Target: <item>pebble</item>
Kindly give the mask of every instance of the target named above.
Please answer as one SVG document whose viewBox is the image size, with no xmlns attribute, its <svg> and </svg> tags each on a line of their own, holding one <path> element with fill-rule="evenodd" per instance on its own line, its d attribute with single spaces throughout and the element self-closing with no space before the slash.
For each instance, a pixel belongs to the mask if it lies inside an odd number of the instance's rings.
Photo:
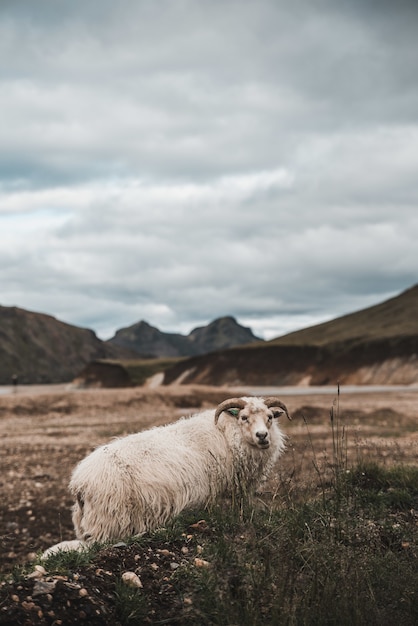
<svg viewBox="0 0 418 626">
<path fill-rule="evenodd" d="M 136 588 L 143 588 L 142 582 L 141 581 L 138 575 L 133 572 L 124 572 L 122 575 L 122 581 L 128 586 Z"/>
<path fill-rule="evenodd" d="M 207 567 L 211 564 L 207 561 L 196 557 L 194 561 L 195 566 L 198 567 Z"/>
<path fill-rule="evenodd" d="M 40 565 L 36 565 L 33 572 L 26 577 L 29 579 L 36 579 L 41 578 L 46 575 L 46 571 L 44 567 Z"/>
<path fill-rule="evenodd" d="M 156 552 L 164 556 L 174 556 L 174 553 L 169 551 L 168 549 L 157 549 Z"/>
<path fill-rule="evenodd" d="M 57 582 L 56 580 L 50 581 L 45 581 L 37 580 L 34 585 L 32 593 L 33 597 L 46 594 L 50 594 L 54 592 Z"/>
</svg>

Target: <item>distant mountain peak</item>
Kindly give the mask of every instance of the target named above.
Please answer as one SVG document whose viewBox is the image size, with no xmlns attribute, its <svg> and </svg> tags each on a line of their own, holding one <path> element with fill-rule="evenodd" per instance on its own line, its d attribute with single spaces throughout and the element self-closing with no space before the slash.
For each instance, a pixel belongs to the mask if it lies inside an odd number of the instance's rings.
<svg viewBox="0 0 418 626">
<path fill-rule="evenodd" d="M 113 338 L 109 342 L 134 351 L 143 356 L 164 357 L 168 356 L 172 357 L 193 356 L 207 353 L 222 349 L 245 345 L 260 340 L 252 333 L 251 329 L 241 326 L 233 316 L 228 315 L 214 320 L 207 325 L 195 328 L 187 336 L 177 333 L 165 333 L 152 326 L 148 322 L 142 321 L 136 323 L 129 327 L 118 330 Z"/>
</svg>

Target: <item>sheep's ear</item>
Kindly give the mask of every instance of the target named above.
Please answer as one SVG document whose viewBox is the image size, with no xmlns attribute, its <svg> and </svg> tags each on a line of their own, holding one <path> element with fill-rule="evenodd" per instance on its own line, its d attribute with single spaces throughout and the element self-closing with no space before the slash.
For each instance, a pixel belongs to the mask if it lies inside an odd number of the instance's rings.
<svg viewBox="0 0 418 626">
<path fill-rule="evenodd" d="M 230 415 L 236 418 L 237 416 L 238 418 L 239 410 L 238 408 L 231 408 L 226 411 L 229 415 Z"/>
</svg>

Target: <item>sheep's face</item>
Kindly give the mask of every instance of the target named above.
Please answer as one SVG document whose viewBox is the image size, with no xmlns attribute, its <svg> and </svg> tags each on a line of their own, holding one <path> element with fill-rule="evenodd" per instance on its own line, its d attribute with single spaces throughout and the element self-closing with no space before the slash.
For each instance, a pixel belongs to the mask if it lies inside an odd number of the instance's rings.
<svg viewBox="0 0 418 626">
<path fill-rule="evenodd" d="M 236 419 L 238 427 L 240 431 L 242 440 L 251 446 L 261 449 L 267 449 L 276 439 L 275 435 L 281 435 L 280 430 L 277 425 L 277 418 L 284 414 L 290 419 L 287 409 L 277 398 L 257 398 L 250 397 L 246 398 L 236 398 L 225 401 L 218 406 L 215 413 L 215 425 L 220 415 L 225 412 L 227 414 Z"/>
<path fill-rule="evenodd" d="M 242 438 L 245 442 L 254 447 L 261 449 L 268 449 L 271 443 L 272 433 L 276 427 L 274 421 L 278 416 L 282 414 L 282 411 L 272 408 L 268 408 L 261 402 L 249 402 L 243 409 L 230 409 L 226 412 L 237 418 L 237 423 L 240 429 Z"/>
</svg>

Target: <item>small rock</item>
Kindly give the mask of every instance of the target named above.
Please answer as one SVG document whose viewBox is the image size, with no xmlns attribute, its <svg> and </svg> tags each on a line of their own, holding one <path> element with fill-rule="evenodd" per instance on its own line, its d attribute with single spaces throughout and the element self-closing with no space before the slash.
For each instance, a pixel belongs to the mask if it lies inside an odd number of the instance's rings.
<svg viewBox="0 0 418 626">
<path fill-rule="evenodd" d="M 44 567 L 40 565 L 36 565 L 33 572 L 26 577 L 29 579 L 37 579 L 41 578 L 46 575 L 46 571 Z"/>
<path fill-rule="evenodd" d="M 80 590 L 81 588 L 81 586 L 79 584 L 71 582 L 65 582 L 64 585 L 68 588 L 74 590 Z"/>
<path fill-rule="evenodd" d="M 20 601 L 19 596 L 18 596 L 14 594 L 11 596 L 11 600 L 14 602 L 18 602 Z"/>
<path fill-rule="evenodd" d="M 128 586 L 136 588 L 143 588 L 142 582 L 141 581 L 138 575 L 133 572 L 124 572 L 122 575 L 122 581 Z"/>
<path fill-rule="evenodd" d="M 113 576 L 113 574 L 111 571 L 103 570 L 102 568 L 98 568 L 95 573 L 97 577 L 98 576 L 102 576 L 104 575 L 109 576 Z"/>
<path fill-rule="evenodd" d="M 54 592 L 57 582 L 56 580 L 50 581 L 45 581 L 37 580 L 34 585 L 32 596 L 34 597 L 45 594 L 50 594 Z"/>
<path fill-rule="evenodd" d="M 179 566 L 179 564 L 175 562 L 171 562 L 170 564 L 170 568 L 173 570 L 176 570 Z"/>
<path fill-rule="evenodd" d="M 195 558 L 194 563 L 196 567 L 209 567 L 210 563 L 207 561 L 199 558 Z"/>
<path fill-rule="evenodd" d="M 79 590 L 79 595 L 80 597 L 84 597 L 88 596 L 88 591 L 84 588 L 83 588 Z"/>
<path fill-rule="evenodd" d="M 184 545 L 181 549 L 181 552 L 184 554 L 188 554 L 189 550 L 189 548 L 185 546 Z"/>
<path fill-rule="evenodd" d="M 156 552 L 164 556 L 174 556 L 174 553 L 169 551 L 168 549 L 157 549 Z"/>
</svg>

